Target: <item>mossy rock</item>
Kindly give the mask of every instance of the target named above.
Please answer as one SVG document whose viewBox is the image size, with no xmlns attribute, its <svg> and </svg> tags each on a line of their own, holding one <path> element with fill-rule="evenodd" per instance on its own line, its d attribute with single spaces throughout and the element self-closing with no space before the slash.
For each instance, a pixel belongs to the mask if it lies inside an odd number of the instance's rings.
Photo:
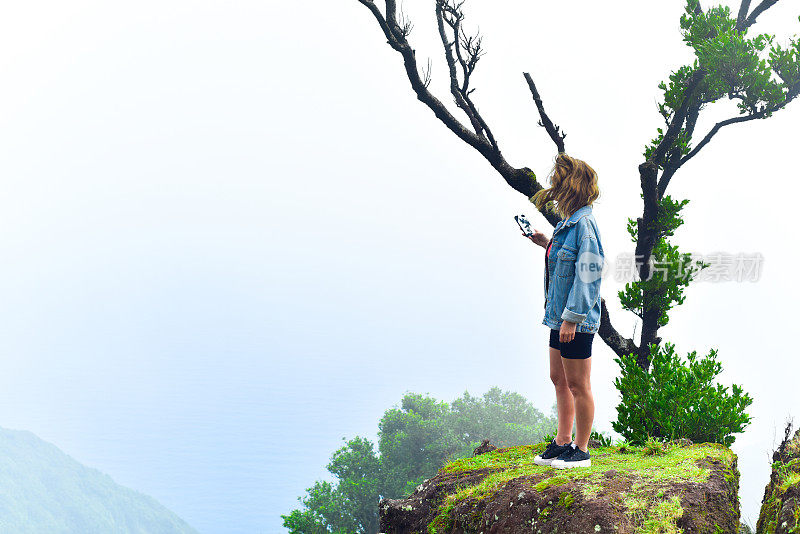
<svg viewBox="0 0 800 534">
<path fill-rule="evenodd" d="M 642 447 L 628 447 L 624 454 L 614 447 L 591 448 L 592 466 L 586 468 L 558 469 L 534 464 L 534 457 L 545 450 L 546 442 L 533 445 L 504 448 L 448 464 L 405 499 L 384 499 L 380 504 L 380 532 L 388 534 L 530 533 L 592 533 L 599 532 L 663 534 L 672 533 L 736 533 L 739 525 L 738 472 L 736 455 L 725 446 L 713 443 L 668 446 L 662 455 L 645 455 Z"/>
<path fill-rule="evenodd" d="M 782 442 L 779 450 L 774 454 L 770 479 L 766 487 L 756 528 L 756 534 L 781 534 L 800 533 L 800 429 L 798 429 L 792 438 Z"/>
</svg>

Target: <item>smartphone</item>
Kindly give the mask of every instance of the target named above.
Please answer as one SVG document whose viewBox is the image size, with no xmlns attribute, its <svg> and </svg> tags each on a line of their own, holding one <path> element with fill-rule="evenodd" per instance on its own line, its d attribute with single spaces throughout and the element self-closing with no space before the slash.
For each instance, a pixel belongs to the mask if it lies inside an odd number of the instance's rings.
<svg viewBox="0 0 800 534">
<path fill-rule="evenodd" d="M 534 234 L 534 230 L 532 228 L 530 223 L 523 214 L 514 217 L 515 221 L 516 221 L 520 228 L 526 236 L 530 236 Z"/>
</svg>

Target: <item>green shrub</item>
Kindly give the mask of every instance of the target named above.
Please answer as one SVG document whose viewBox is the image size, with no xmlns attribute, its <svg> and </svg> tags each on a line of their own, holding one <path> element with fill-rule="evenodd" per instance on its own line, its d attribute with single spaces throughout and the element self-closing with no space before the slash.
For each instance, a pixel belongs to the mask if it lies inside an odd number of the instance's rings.
<svg viewBox="0 0 800 534">
<path fill-rule="evenodd" d="M 651 368 L 647 372 L 637 364 L 635 355 L 630 354 L 613 359 L 621 366 L 621 376 L 615 379 L 615 385 L 621 395 L 621 402 L 617 406 L 617 420 L 612 423 L 612 428 L 633 444 L 644 446 L 651 436 L 669 439 L 688 438 L 695 443 L 714 442 L 730 446 L 735 440 L 734 433 L 742 432 L 751 419 L 744 409 L 752 403 L 752 398 L 737 385 L 732 384 L 732 393 L 728 393 L 728 388 L 712 382 L 723 368 L 716 359 L 717 351 L 712 349 L 709 354 L 698 360 L 695 351 L 688 354 L 688 365 L 684 364 L 674 350 L 674 344 L 666 343 L 663 347 L 651 345 Z"/>
</svg>

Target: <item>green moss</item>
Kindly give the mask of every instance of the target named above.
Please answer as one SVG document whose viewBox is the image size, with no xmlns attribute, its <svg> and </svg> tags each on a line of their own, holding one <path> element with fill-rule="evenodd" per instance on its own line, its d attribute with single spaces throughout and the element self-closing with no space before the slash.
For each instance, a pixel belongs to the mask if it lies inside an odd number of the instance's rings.
<svg viewBox="0 0 800 534">
<path fill-rule="evenodd" d="M 781 503 L 775 496 L 775 492 L 772 492 L 763 504 L 760 514 L 760 518 L 764 521 L 764 528 L 760 531 L 767 532 L 774 532 L 777 521 L 777 517 Z"/>
<path fill-rule="evenodd" d="M 547 488 L 552 486 L 564 484 L 570 480 L 565 476 L 556 475 L 545 479 L 535 485 L 534 487 L 537 491 L 542 492 Z"/>
<path fill-rule="evenodd" d="M 546 507 L 541 511 L 539 515 L 539 519 L 543 521 L 546 521 L 551 511 L 551 507 L 547 506 L 549 507 Z"/>
<path fill-rule="evenodd" d="M 764 523 L 764 532 L 773 532 L 778 526 L 778 516 L 784 503 L 783 500 L 783 494 L 792 487 L 800 486 L 800 458 L 796 458 L 786 463 L 778 461 L 773 463 L 773 470 L 778 474 L 777 483 L 772 492 L 762 506 L 761 517 Z M 793 525 L 784 524 L 783 527 L 787 532 L 800 532 L 800 506 L 796 506 L 794 512 Z"/>
<path fill-rule="evenodd" d="M 727 483 L 728 482 L 732 482 L 738 479 L 739 475 L 739 474 L 738 470 L 735 470 L 729 467 L 726 467 L 723 472 L 724 477 Z"/>
<path fill-rule="evenodd" d="M 540 444 L 530 445 L 499 449 L 473 457 L 464 458 L 451 462 L 443 467 L 439 472 L 453 473 L 473 471 L 479 469 L 490 468 L 501 469 L 526 462 L 534 465 L 533 460 L 534 456 L 543 452 L 546 445 Z M 552 468 L 548 466 L 539 466 L 543 467 L 542 471 Z"/>
<path fill-rule="evenodd" d="M 774 532 L 778 527 L 778 516 L 784 503 L 783 496 L 790 488 L 800 485 L 800 458 L 794 458 L 786 463 L 779 461 L 773 462 L 772 467 L 773 472 L 777 477 L 776 483 L 762 505 L 759 519 L 760 531 L 767 532 Z M 794 510 L 794 525 L 782 525 L 787 532 L 800 532 L 800 505 Z"/>
<path fill-rule="evenodd" d="M 440 532 L 447 532 L 452 529 L 453 520 L 450 513 L 456 504 L 453 501 L 443 503 L 440 512 L 428 526 L 428 534 L 436 534 Z"/>
<path fill-rule="evenodd" d="M 800 484 L 800 473 L 790 473 L 784 478 L 778 488 L 779 493 L 783 493 L 791 487 Z"/>
<path fill-rule="evenodd" d="M 650 506 L 647 513 L 641 530 L 642 534 L 677 534 L 684 531 L 677 526 L 677 521 L 683 514 L 683 510 L 681 506 L 679 497 L 675 495 L 668 500 L 659 502 L 652 506 Z"/>
<path fill-rule="evenodd" d="M 683 515 L 683 510 L 681 506 L 679 497 L 675 495 L 667 500 L 660 500 L 663 495 L 663 489 L 653 498 L 646 495 L 629 495 L 623 501 L 631 518 L 635 525 L 641 525 L 637 531 L 643 534 L 670 534 L 683 532 L 677 526 L 677 519 Z"/>
<path fill-rule="evenodd" d="M 794 528 L 792 532 L 800 532 L 800 506 L 796 506 L 794 512 L 794 519 L 795 523 Z"/>
<path fill-rule="evenodd" d="M 730 450 L 722 446 L 721 454 L 715 450 L 717 444 L 705 443 L 688 447 L 672 448 L 659 455 L 644 455 L 641 448 L 622 455 L 616 452 L 614 447 L 601 447 L 592 449 L 592 466 L 564 470 L 559 479 L 565 477 L 571 480 L 583 479 L 612 470 L 640 475 L 652 482 L 680 480 L 706 481 L 710 470 L 698 466 L 695 461 L 706 456 L 719 457 L 726 465 L 731 465 L 734 455 Z M 536 465 L 533 461 L 535 455 L 542 452 L 546 444 L 532 445 L 500 449 L 475 457 L 458 460 L 443 467 L 440 472 L 449 473 L 466 472 L 484 468 L 497 469 L 495 473 L 489 475 L 480 484 L 465 489 L 465 497 L 491 493 L 508 481 L 518 477 L 552 473 L 553 467 Z"/>
<path fill-rule="evenodd" d="M 780 493 L 784 492 L 791 486 L 800 483 L 800 458 L 796 458 L 787 463 L 777 462 L 773 463 L 773 469 L 778 473 L 778 489 Z"/>
<path fill-rule="evenodd" d="M 566 509 L 569 509 L 575 500 L 573 496 L 567 492 L 563 492 L 559 497 L 557 505 L 562 506 Z"/>
<path fill-rule="evenodd" d="M 585 498 L 594 498 L 603 488 L 602 484 L 598 483 L 590 483 L 583 486 L 582 490 Z"/>
<path fill-rule="evenodd" d="M 735 454 L 723 445 L 714 443 L 695 444 L 688 447 L 667 447 L 659 454 L 645 454 L 646 448 L 630 446 L 623 455 L 613 446 L 591 449 L 592 463 L 590 467 L 561 470 L 555 475 L 551 466 L 539 466 L 534 463 L 534 457 L 545 449 L 546 443 L 532 445 L 503 448 L 471 458 L 460 459 L 444 466 L 439 472 L 457 474 L 482 469 L 494 470 L 479 483 L 462 487 L 446 497 L 435 523 L 442 529 L 450 528 L 449 511 L 459 502 L 469 499 L 486 499 L 500 491 L 509 481 L 521 477 L 545 476 L 534 485 L 535 490 L 542 492 L 551 487 L 572 482 L 577 483 L 584 497 L 592 498 L 603 489 L 603 473 L 612 470 L 639 477 L 627 493 L 622 493 L 625 504 L 632 515 L 636 516 L 636 524 L 645 526 L 649 534 L 680 532 L 674 524 L 683 512 L 677 495 L 664 501 L 664 487 L 675 482 L 691 481 L 700 482 L 707 480 L 710 470 L 697 465 L 697 460 L 710 456 L 721 461 L 731 472 L 726 478 L 735 476 L 732 467 Z M 565 491 L 559 498 L 558 504 L 569 508 L 575 501 L 574 495 Z M 547 506 L 540 514 L 540 519 L 545 520 L 552 510 Z"/>
<path fill-rule="evenodd" d="M 627 511 L 627 512 L 634 524 L 639 524 L 643 523 L 647 516 L 647 511 L 648 501 L 644 496 L 638 495 L 631 495 L 623 492 L 621 495 L 623 496 L 623 503 Z"/>
</svg>

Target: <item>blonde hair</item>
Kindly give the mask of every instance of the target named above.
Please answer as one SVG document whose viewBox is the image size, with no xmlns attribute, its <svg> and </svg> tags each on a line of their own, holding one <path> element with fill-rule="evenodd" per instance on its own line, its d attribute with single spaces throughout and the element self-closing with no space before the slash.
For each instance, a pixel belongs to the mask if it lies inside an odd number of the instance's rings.
<svg viewBox="0 0 800 534">
<path fill-rule="evenodd" d="M 540 211 L 544 206 L 553 210 L 564 220 L 580 208 L 586 205 L 591 205 L 599 196 L 598 180 L 597 173 L 585 162 L 561 152 L 557 156 L 549 177 L 551 187 L 540 190 L 529 199 Z M 553 208 L 552 202 L 556 202 Z"/>
</svg>

